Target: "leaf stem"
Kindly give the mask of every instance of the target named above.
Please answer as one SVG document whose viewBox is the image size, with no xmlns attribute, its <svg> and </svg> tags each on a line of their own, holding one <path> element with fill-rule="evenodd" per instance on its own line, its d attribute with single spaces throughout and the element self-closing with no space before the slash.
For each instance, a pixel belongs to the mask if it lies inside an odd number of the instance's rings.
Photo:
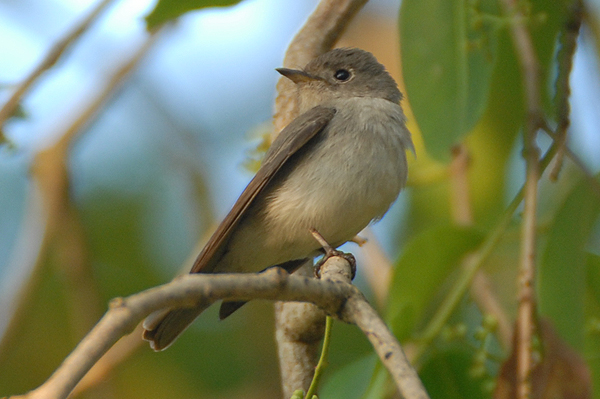
<svg viewBox="0 0 600 399">
<path fill-rule="evenodd" d="M 320 358 L 315 370 L 315 373 L 313 379 L 305 397 L 305 399 L 312 399 L 315 394 L 319 382 L 322 376 L 324 370 L 328 365 L 328 355 L 330 346 L 331 338 L 331 334 L 333 323 L 333 318 L 327 315 L 326 320 L 326 325 L 322 349 Z"/>
</svg>

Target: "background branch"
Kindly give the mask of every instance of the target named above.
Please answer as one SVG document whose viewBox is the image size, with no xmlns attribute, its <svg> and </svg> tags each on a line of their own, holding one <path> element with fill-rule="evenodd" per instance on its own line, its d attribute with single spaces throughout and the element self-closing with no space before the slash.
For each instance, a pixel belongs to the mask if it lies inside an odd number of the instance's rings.
<svg viewBox="0 0 600 399">
<path fill-rule="evenodd" d="M 417 362 L 424 353 L 426 348 L 438 335 L 448 320 L 471 285 L 474 278 L 478 271 L 489 258 L 503 236 L 511 221 L 515 212 L 523 200 L 525 189 L 524 185 L 507 207 L 496 226 L 489 233 L 475 252 L 465 259 L 456 283 L 442 301 L 440 306 L 419 335 L 419 339 L 412 357 L 410 361 Z M 542 171 L 546 169 L 556 153 L 556 145 L 552 145 L 543 158 L 540 166 Z"/>
<path fill-rule="evenodd" d="M 325 313 L 312 303 L 302 302 L 276 302 L 275 307 L 275 338 L 277 343 L 278 357 L 280 366 L 281 384 L 284 398 L 290 398 L 295 390 L 307 391 L 311 384 L 318 359 L 318 352 L 325 328 Z M 302 266 L 295 274 L 309 278 L 314 275 L 312 261 Z"/>
<path fill-rule="evenodd" d="M 532 351 L 532 342 L 535 326 L 535 314 L 536 302 L 534 285 L 536 261 L 537 193 L 540 173 L 539 162 L 539 150 L 536 143 L 537 130 L 542 126 L 542 113 L 540 95 L 540 70 L 534 46 L 526 25 L 524 16 L 515 0 L 503 0 L 502 4 L 505 13 L 511 20 L 510 31 L 520 67 L 526 107 L 526 118 L 524 132 L 523 156 L 526 163 L 526 182 L 524 188 L 524 209 L 522 225 L 521 251 L 518 296 L 519 302 L 516 333 L 517 355 L 517 398 L 524 399 L 531 397 L 531 378 L 533 366 Z"/>
<path fill-rule="evenodd" d="M 35 81 L 47 70 L 54 66 L 70 45 L 77 41 L 79 38 L 114 0 L 101 0 L 85 19 L 62 38 L 54 44 L 38 66 L 34 69 L 16 89 L 8 100 L 0 110 L 0 133 L 6 120 L 13 114 L 25 93 L 29 90 Z"/>
<path fill-rule="evenodd" d="M 451 198 L 451 213 L 456 224 L 463 226 L 472 226 L 474 222 L 472 212 L 468 175 L 468 171 L 470 159 L 467 147 L 463 144 L 459 144 L 453 150 L 453 157 L 450 166 Z M 470 290 L 471 296 L 483 314 L 487 314 L 492 315 L 498 324 L 498 339 L 505 349 L 510 347 L 512 332 L 512 328 L 509 319 L 495 294 L 491 283 L 486 273 L 478 267 L 472 280 Z M 462 261 L 462 268 L 466 269 L 473 260 L 471 260 L 472 254 L 467 254 Z"/>
<path fill-rule="evenodd" d="M 68 167 L 69 154 L 73 144 L 79 135 L 92 120 L 135 68 L 155 42 L 158 30 L 151 34 L 134 54 L 117 67 L 115 71 L 103 87 L 77 115 L 75 119 L 54 144 L 36 154 L 32 166 L 32 185 L 38 189 L 33 191 L 32 195 L 39 196 L 43 210 L 43 235 L 37 257 L 25 257 L 19 254 L 14 254 L 13 259 L 20 260 L 25 258 L 36 264 L 31 265 L 15 264 L 8 267 L 31 270 L 31 281 L 39 275 L 43 260 L 48 257 L 51 243 L 58 254 L 59 264 L 67 277 L 70 289 L 64 291 L 73 294 L 69 302 L 72 306 L 72 323 L 76 326 L 74 336 L 79 337 L 87 331 L 95 322 L 102 308 L 89 265 L 85 248 L 84 229 L 70 195 L 70 171 Z M 27 294 L 31 291 L 30 284 L 24 284 L 13 311 L 13 315 L 22 315 L 21 308 L 26 305 Z M 8 315 L 9 325 L 1 346 L 9 345 L 13 330 L 18 324 L 18 317 Z M 30 200 L 26 204 L 33 207 L 40 206 L 36 201 Z M 15 249 L 17 250 L 32 251 L 30 247 Z M 89 311 L 95 305 L 98 313 Z M 100 365 L 102 369 L 107 370 L 106 365 Z M 24 215 L 32 211 L 27 208 Z M 33 233 L 25 230 L 26 235 Z"/>
<path fill-rule="evenodd" d="M 559 145 L 556 157 L 555 165 L 550 174 L 550 180 L 557 180 L 563 161 L 566 150 L 567 136 L 567 131 L 570 125 L 570 115 L 571 113 L 569 100 L 571 93 L 570 79 L 575 51 L 577 47 L 577 41 L 583 17 L 583 5 L 581 0 L 574 0 L 570 2 L 567 22 L 565 28 L 560 37 L 560 48 L 557 55 L 558 65 L 558 75 L 556 79 L 556 95 L 555 100 L 558 123 L 554 139 L 558 141 Z"/>
</svg>

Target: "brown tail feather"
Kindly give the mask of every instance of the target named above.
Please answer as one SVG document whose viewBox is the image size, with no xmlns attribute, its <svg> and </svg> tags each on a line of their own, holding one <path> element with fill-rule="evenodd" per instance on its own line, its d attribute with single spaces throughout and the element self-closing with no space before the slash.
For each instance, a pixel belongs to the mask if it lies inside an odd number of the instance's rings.
<svg viewBox="0 0 600 399">
<path fill-rule="evenodd" d="M 219 314 L 220 321 L 221 320 L 223 320 L 229 316 L 237 310 L 247 302 L 243 301 L 223 301 L 220 307 Z"/>
<path fill-rule="evenodd" d="M 194 308 L 184 308 L 171 310 L 162 317 L 158 316 L 158 319 L 152 320 L 152 315 L 146 320 L 150 321 L 144 323 L 143 339 L 149 342 L 152 349 L 156 351 L 160 351 L 165 349 L 172 344 L 177 337 L 211 304 L 208 304 L 203 306 Z"/>
<path fill-rule="evenodd" d="M 212 303 L 208 303 L 195 308 L 183 308 L 159 312 L 149 316 L 144 323 L 143 339 L 149 342 L 152 349 L 156 351 L 160 351 L 166 349 L 205 309 L 209 307 Z M 226 318 L 247 302 L 244 301 L 226 301 L 221 304 L 220 313 L 220 320 Z M 299 259 L 286 262 L 278 266 L 284 268 L 288 273 L 292 273 L 309 259 Z"/>
</svg>

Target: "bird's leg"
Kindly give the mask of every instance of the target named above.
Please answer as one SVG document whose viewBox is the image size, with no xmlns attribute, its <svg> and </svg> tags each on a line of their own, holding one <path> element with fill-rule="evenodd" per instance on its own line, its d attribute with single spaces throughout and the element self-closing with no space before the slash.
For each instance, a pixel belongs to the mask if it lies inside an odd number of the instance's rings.
<svg viewBox="0 0 600 399">
<path fill-rule="evenodd" d="M 360 248 L 361 247 L 368 242 L 367 238 L 366 238 L 356 235 L 356 236 L 352 238 L 349 242 L 353 242 L 357 244 Z"/>
<path fill-rule="evenodd" d="M 312 228 L 311 227 L 310 231 L 313 236 L 322 247 L 324 254 L 323 258 L 315 265 L 315 276 L 320 279 L 320 270 L 322 265 L 331 257 L 338 256 L 343 258 L 349 263 L 351 267 L 352 275 L 351 279 L 354 279 L 356 272 L 356 261 L 354 256 L 350 253 L 345 253 L 336 249 L 332 247 L 316 229 Z"/>
</svg>

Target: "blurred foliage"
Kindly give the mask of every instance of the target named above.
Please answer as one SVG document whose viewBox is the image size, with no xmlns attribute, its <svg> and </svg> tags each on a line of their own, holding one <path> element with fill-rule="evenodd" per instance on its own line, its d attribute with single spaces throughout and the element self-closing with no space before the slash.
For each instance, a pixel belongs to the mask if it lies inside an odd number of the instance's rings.
<svg viewBox="0 0 600 399">
<path fill-rule="evenodd" d="M 422 335 L 450 292 L 458 286 L 465 257 L 485 244 L 505 215 L 506 205 L 524 178 L 510 173 L 521 167 L 519 135 L 526 117 L 520 72 L 509 30 L 512 21 L 502 14 L 496 0 L 445 1 L 441 0 L 403 0 L 399 17 L 403 77 L 406 87 L 408 124 L 417 145 L 417 160 L 410 158 L 410 186 L 403 195 L 408 198 L 405 215 L 395 228 L 395 258 L 385 318 L 414 361 L 432 398 L 490 398 L 503 361 L 511 355 L 511 348 L 503 347 L 497 331 L 488 327 L 484 341 L 478 338 L 491 316 L 477 307 L 467 291 L 431 343 L 423 344 Z M 181 260 L 193 250 L 156 219 L 154 202 L 168 201 L 159 194 L 174 187 L 154 183 L 169 176 L 149 167 L 148 157 L 170 157 L 175 148 L 158 148 L 139 162 L 152 179 L 133 179 L 139 188 L 134 194 L 120 186 L 102 186 L 103 182 L 87 182 L 99 188 L 69 204 L 76 211 L 86 268 L 81 272 L 94 282 L 83 296 L 72 292 L 83 280 L 70 270 L 60 241 L 47 242 L 44 254 L 23 292 L 16 315 L 0 345 L 0 396 L 28 391 L 46 379 L 89 328 L 76 319 L 77 309 L 87 309 L 89 320 L 101 318 L 103 306 L 113 297 L 124 296 L 166 281 L 179 265 L 167 264 L 157 254 L 169 247 L 186 247 L 178 252 Z M 154 353 L 144 344 L 98 385 L 80 396 L 86 398 L 109 397 L 246 398 L 278 397 L 279 385 L 271 305 L 255 301 L 222 323 L 217 321 L 216 309 L 210 308 L 167 352 Z M 600 198 L 588 176 L 567 159 L 559 181 L 553 184 L 544 177 L 540 183 L 538 266 L 537 288 L 540 314 L 549 320 L 562 344 L 568 345 L 589 367 L 595 396 L 600 398 Z M 329 368 L 319 398 L 393 398 L 394 388 L 365 337 L 355 327 L 336 323 L 333 333 Z M 554 103 L 558 38 L 566 28 L 570 0 L 532 0 L 519 3 L 526 17 L 540 64 L 542 96 L 547 123 L 554 127 L 558 114 Z M 492 280 L 491 288 L 509 319 L 513 321 L 517 304 L 516 283 L 519 262 L 520 214 L 513 215 L 481 268 Z M 457 226 L 451 205 L 452 177 L 449 165 L 454 144 L 463 143 L 469 152 L 468 182 L 473 226 Z M 205 186 L 198 170 L 188 165 L 178 165 L 175 172 L 197 187 L 181 194 L 190 197 L 178 216 L 193 225 L 201 226 L 190 235 L 200 236 L 208 229 L 214 212 Z M 160 0 L 146 19 L 149 30 L 193 9 L 234 4 L 239 1 Z M 267 140 L 250 157 L 247 168 L 256 168 Z M 164 247 L 157 248 L 154 234 L 164 240 Z"/>
<path fill-rule="evenodd" d="M 159 0 L 156 6 L 146 18 L 147 28 L 151 30 L 188 12 L 209 7 L 230 6 L 238 3 L 242 0 Z"/>
<path fill-rule="evenodd" d="M 387 313 L 387 320 L 397 338 L 402 341 L 410 338 L 421 316 L 433 297 L 439 294 L 440 286 L 456 268 L 456 264 L 468 253 L 474 250 L 481 243 L 482 235 L 473 229 L 446 225 L 442 226 L 433 226 L 429 229 L 415 236 L 405 244 L 403 253 L 395 266 L 395 271 L 390 287 L 389 307 Z"/>
<path fill-rule="evenodd" d="M 486 393 L 481 383 L 472 377 L 469 372 L 471 368 L 473 360 L 473 352 L 463 345 L 456 345 L 434 353 L 425 363 L 421 369 L 420 374 L 424 384 L 426 385 L 431 398 L 462 399 L 462 398 L 481 399 L 489 397 L 489 392 Z"/>
<path fill-rule="evenodd" d="M 585 325 L 585 293 L 587 270 L 586 257 L 586 251 L 589 239 L 597 222 L 600 211 L 600 200 L 597 192 L 591 191 L 588 181 L 584 180 L 571 191 L 554 216 L 547 234 L 547 242 L 544 250 L 541 254 L 538 285 L 540 313 L 553 321 L 554 325 L 563 339 L 575 349 L 582 350 L 584 345 Z"/>
<path fill-rule="evenodd" d="M 428 152 L 436 158 L 449 159 L 448 147 L 461 140 L 479 119 L 486 107 L 492 72 L 496 55 L 496 37 L 498 28 L 488 21 L 498 18 L 496 1 L 490 0 L 480 1 L 480 10 L 463 2 L 439 0 L 428 0 L 424 1 L 403 1 L 400 16 L 400 34 L 403 59 L 403 71 L 407 93 L 411 106 L 424 138 Z"/>
</svg>

